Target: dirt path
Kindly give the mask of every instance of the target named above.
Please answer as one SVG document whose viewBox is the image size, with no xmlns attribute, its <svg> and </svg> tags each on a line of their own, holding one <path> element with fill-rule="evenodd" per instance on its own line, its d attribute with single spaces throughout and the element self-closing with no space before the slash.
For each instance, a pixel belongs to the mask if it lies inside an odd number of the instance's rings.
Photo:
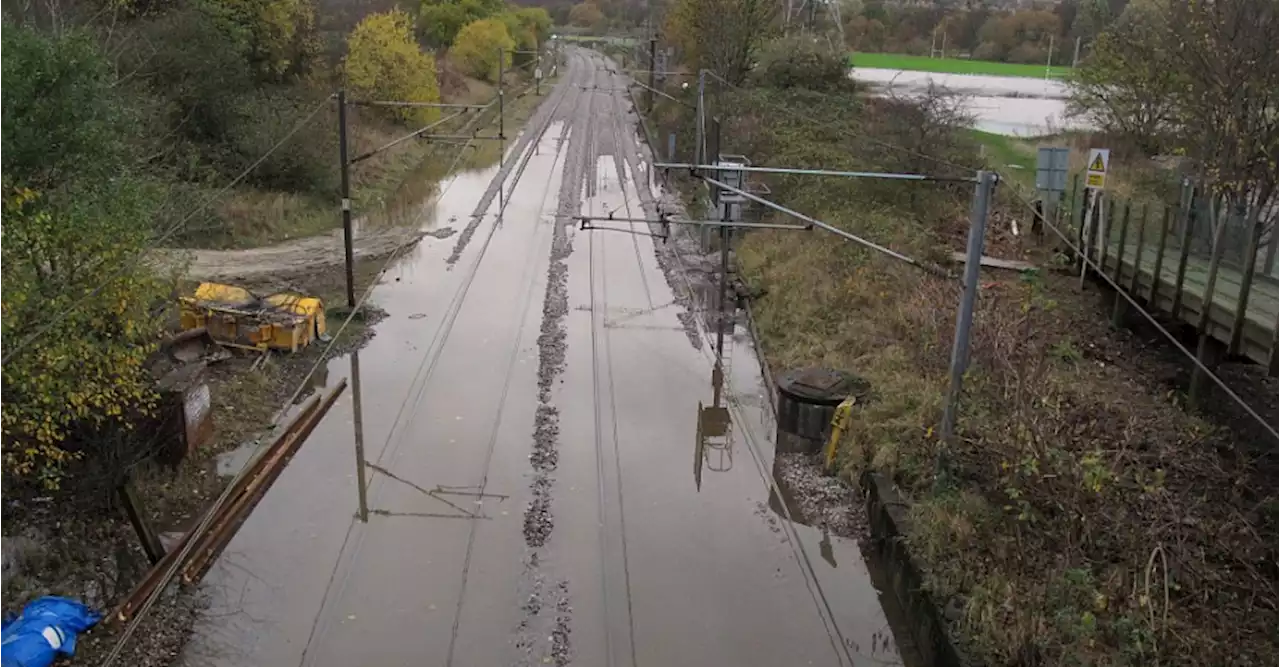
<svg viewBox="0 0 1280 667">
<path fill-rule="evenodd" d="M 177 249 L 164 251 L 164 256 L 174 262 L 189 261 L 186 274 L 189 278 L 197 280 L 218 280 L 258 282 L 263 276 L 308 273 L 344 264 L 342 230 L 335 230 L 327 234 L 290 241 L 266 247 L 235 250 Z M 353 244 L 354 257 L 358 261 L 384 257 L 400 249 L 410 247 L 427 235 L 445 239 L 455 231 L 447 227 L 429 232 L 408 228 L 394 228 L 364 231 L 359 233 Z"/>
</svg>

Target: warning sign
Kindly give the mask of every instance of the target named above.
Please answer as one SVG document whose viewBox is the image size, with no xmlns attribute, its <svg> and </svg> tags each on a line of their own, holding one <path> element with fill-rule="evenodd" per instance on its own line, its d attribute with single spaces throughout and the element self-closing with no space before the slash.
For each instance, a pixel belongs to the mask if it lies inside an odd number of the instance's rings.
<svg viewBox="0 0 1280 667">
<path fill-rule="evenodd" d="M 1106 177 L 1109 165 L 1109 149 L 1096 149 L 1091 149 L 1087 163 L 1086 183 L 1086 187 L 1090 189 L 1103 189 L 1105 186 Z"/>
</svg>

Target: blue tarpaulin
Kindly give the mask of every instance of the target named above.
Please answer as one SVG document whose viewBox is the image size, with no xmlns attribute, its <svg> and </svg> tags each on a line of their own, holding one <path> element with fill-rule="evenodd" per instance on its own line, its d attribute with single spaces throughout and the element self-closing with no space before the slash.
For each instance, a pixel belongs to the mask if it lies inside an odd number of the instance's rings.
<svg viewBox="0 0 1280 667">
<path fill-rule="evenodd" d="M 74 654 L 77 635 L 91 627 L 101 619 L 101 614 L 74 600 L 53 596 L 45 596 L 27 604 L 17 619 L 6 619 L 0 629 L 0 667 L 47 667 L 53 663 L 59 652 L 68 655 Z"/>
</svg>

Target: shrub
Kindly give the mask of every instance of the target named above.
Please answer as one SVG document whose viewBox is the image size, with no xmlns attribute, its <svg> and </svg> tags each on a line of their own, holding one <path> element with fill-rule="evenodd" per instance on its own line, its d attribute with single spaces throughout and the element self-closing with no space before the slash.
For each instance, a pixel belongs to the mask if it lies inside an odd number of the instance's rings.
<svg viewBox="0 0 1280 667">
<path fill-rule="evenodd" d="M 423 102 L 437 102 L 439 98 L 434 57 L 421 51 L 413 36 L 411 19 L 407 13 L 397 9 L 389 12 L 371 14 L 361 21 L 348 38 L 348 51 L 345 67 L 349 87 L 354 94 L 388 100 Z M 396 112 L 403 120 L 426 124 L 438 117 L 438 110 L 422 108 L 404 108 Z"/>
<path fill-rule="evenodd" d="M 504 23 L 497 19 L 484 19 L 468 24 L 459 32 L 451 50 L 450 55 L 459 66 L 470 75 L 493 82 L 497 81 L 501 62 L 502 67 L 510 66 L 510 51 L 516 45 Z"/>
<path fill-rule="evenodd" d="M 337 161 L 336 128 L 331 124 L 325 124 L 322 117 L 314 119 L 303 129 L 269 155 L 250 175 L 250 182 L 263 188 L 329 194 L 337 191 Z M 245 166 L 269 150 L 310 112 L 319 101 L 315 95 L 292 89 L 264 89 L 240 98 L 237 105 L 236 121 L 230 133 L 231 144 Z"/>
<path fill-rule="evenodd" d="M 852 89 L 853 84 L 848 75 L 845 55 L 830 49 L 808 36 L 797 35 L 777 40 L 767 45 L 752 76 L 758 84 L 775 88 L 804 88 L 817 91 Z"/>
</svg>

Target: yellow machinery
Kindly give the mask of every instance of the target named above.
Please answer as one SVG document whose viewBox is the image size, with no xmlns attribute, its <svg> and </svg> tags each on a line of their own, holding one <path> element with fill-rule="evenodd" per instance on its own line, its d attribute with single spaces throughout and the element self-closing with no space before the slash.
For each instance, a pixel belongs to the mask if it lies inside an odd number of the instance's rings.
<svg viewBox="0 0 1280 667">
<path fill-rule="evenodd" d="M 841 440 L 850 423 L 853 408 L 856 402 L 856 398 L 851 396 L 840 403 L 835 410 L 831 424 L 831 433 L 830 438 L 825 448 L 825 466 L 829 472 L 834 470 L 835 457 Z"/>
<path fill-rule="evenodd" d="M 261 350 L 272 349 L 294 352 L 307 346 L 314 340 L 326 336 L 326 326 L 323 302 L 318 298 L 291 292 L 282 292 L 259 298 L 247 289 L 229 285 L 205 282 L 199 285 L 192 297 L 181 297 L 180 302 L 181 327 L 186 331 L 204 326 L 212 338 L 222 344 Z"/>
</svg>

